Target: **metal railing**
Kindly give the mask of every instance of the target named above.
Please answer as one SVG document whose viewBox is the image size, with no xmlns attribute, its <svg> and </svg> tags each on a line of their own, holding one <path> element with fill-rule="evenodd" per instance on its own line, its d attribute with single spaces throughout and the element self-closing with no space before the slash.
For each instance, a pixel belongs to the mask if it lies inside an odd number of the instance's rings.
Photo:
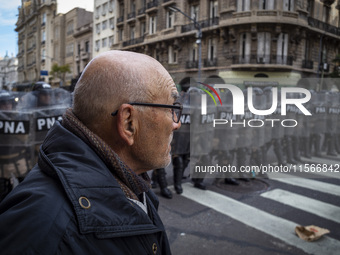
<svg viewBox="0 0 340 255">
<path fill-rule="evenodd" d="M 136 12 L 132 12 L 128 14 L 127 19 L 132 19 L 136 17 Z"/>
<path fill-rule="evenodd" d="M 303 60 L 302 63 L 302 68 L 309 69 L 313 69 L 314 67 L 314 62 L 310 60 Z"/>
<path fill-rule="evenodd" d="M 253 54 L 249 55 L 234 55 L 232 58 L 232 64 L 260 64 L 258 65 L 265 64 L 286 65 L 293 65 L 293 56 L 279 55 L 262 55 Z"/>
<path fill-rule="evenodd" d="M 138 44 L 144 42 L 144 36 L 138 38 L 136 38 L 126 41 L 123 42 L 123 47 L 126 47 L 131 45 Z"/>
<path fill-rule="evenodd" d="M 158 1 L 156 0 L 154 0 L 147 3 L 147 9 L 154 8 L 152 7 L 157 7 L 158 5 Z"/>
<path fill-rule="evenodd" d="M 324 31 L 334 34 L 338 36 L 340 36 L 340 28 L 337 27 L 324 22 L 313 18 L 312 17 L 308 17 L 308 25 L 312 27 L 317 28 Z"/>
<path fill-rule="evenodd" d="M 201 27 L 201 29 L 215 25 L 218 25 L 219 23 L 219 17 L 215 17 L 205 20 L 196 22 L 199 23 Z M 181 28 L 181 32 L 183 33 L 191 31 L 197 29 L 194 23 L 189 23 L 191 24 L 183 25 Z"/>
<path fill-rule="evenodd" d="M 198 61 L 187 61 L 186 64 L 186 68 L 190 69 L 193 68 L 198 68 Z"/>
<path fill-rule="evenodd" d="M 214 59 L 204 59 L 204 67 L 213 67 L 217 66 L 217 58 L 212 58 Z"/>
</svg>

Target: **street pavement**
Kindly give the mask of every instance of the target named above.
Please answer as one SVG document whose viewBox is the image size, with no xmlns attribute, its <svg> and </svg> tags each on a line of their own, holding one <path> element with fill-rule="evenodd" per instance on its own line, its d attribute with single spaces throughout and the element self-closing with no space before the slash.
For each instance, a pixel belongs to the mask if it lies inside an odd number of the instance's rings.
<svg viewBox="0 0 340 255">
<path fill-rule="evenodd" d="M 194 188 L 189 178 L 183 180 L 183 194 L 177 196 L 172 185 L 172 165 L 166 169 L 170 189 L 173 191 L 173 199 L 166 199 L 160 196 L 159 212 L 165 225 L 173 254 L 178 255 L 187 255 L 196 254 L 211 255 L 228 254 L 271 255 L 275 254 L 296 255 L 314 254 L 319 255 L 333 255 L 340 254 L 340 169 L 335 173 L 306 174 L 299 178 L 288 176 L 269 175 L 268 179 L 254 179 L 249 182 L 241 181 L 239 186 L 225 185 L 222 179 L 205 179 L 208 189 L 204 191 Z M 308 242 L 301 239 L 295 234 L 295 227 L 299 225 L 305 226 L 312 225 L 328 229 L 330 233 L 313 242 Z M 302 158 L 305 163 L 317 163 L 340 164 L 340 156 L 334 157 L 323 156 L 322 158 L 312 157 L 312 159 Z M 154 191 L 159 195 L 159 188 Z"/>
</svg>

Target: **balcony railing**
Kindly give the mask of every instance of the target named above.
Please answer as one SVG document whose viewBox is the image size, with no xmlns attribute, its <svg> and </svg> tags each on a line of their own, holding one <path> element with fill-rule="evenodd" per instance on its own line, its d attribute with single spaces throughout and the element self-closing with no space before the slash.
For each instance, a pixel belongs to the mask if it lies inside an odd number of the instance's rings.
<svg viewBox="0 0 340 255">
<path fill-rule="evenodd" d="M 309 69 L 313 69 L 314 67 L 313 68 L 314 62 L 310 60 L 303 60 L 302 64 L 302 68 Z"/>
<path fill-rule="evenodd" d="M 214 59 L 204 59 L 204 67 L 216 67 L 217 65 L 217 58 L 212 58 Z"/>
<path fill-rule="evenodd" d="M 151 8 L 159 6 L 158 5 L 158 1 L 156 0 L 154 0 L 147 3 L 147 9 L 151 9 Z"/>
<path fill-rule="evenodd" d="M 264 64 L 287 65 L 292 65 L 293 63 L 293 56 L 272 55 L 259 55 L 254 54 L 250 55 L 246 55 L 242 56 L 240 55 L 236 55 L 232 57 L 232 64 L 256 64 L 260 65 Z"/>
<path fill-rule="evenodd" d="M 199 23 L 202 29 L 208 27 L 219 24 L 219 17 L 215 17 L 205 20 L 196 22 Z M 181 29 L 182 33 L 188 32 L 193 30 L 197 29 L 197 28 L 194 23 L 189 23 L 191 24 L 183 25 Z"/>
<path fill-rule="evenodd" d="M 146 7 L 144 7 L 138 10 L 138 15 L 142 15 L 145 14 L 146 10 Z"/>
<path fill-rule="evenodd" d="M 127 20 L 132 19 L 136 17 L 136 12 L 132 12 L 128 14 L 127 19 L 129 19 Z"/>
<path fill-rule="evenodd" d="M 117 18 L 117 23 L 120 23 L 124 21 L 124 16 L 120 16 L 122 17 Z"/>
<path fill-rule="evenodd" d="M 186 64 L 186 68 L 190 69 L 193 68 L 198 68 L 198 61 L 187 61 Z"/>
<path fill-rule="evenodd" d="M 90 53 L 88 52 L 82 52 L 81 57 L 82 60 L 88 60 L 90 57 Z"/>
<path fill-rule="evenodd" d="M 138 44 L 144 42 L 144 36 L 138 38 L 136 38 L 126 41 L 123 42 L 123 47 L 126 47 L 132 45 Z"/>
<path fill-rule="evenodd" d="M 321 21 L 313 18 L 312 17 L 308 17 L 308 25 L 312 27 L 317 28 L 324 31 L 334 34 L 338 36 L 340 36 L 340 28 L 337 27 Z"/>
</svg>

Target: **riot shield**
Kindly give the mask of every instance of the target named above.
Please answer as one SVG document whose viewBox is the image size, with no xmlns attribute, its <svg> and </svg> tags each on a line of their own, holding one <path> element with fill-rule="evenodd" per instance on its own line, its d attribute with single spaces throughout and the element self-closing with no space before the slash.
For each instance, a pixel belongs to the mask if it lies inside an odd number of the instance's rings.
<svg viewBox="0 0 340 255">
<path fill-rule="evenodd" d="M 66 89 L 59 88 L 57 88 L 53 90 L 53 105 L 61 105 L 65 107 L 70 107 L 72 103 L 72 96 L 70 92 L 65 90 Z"/>
<path fill-rule="evenodd" d="M 193 178 L 203 178 L 206 173 L 201 171 L 203 168 L 211 163 L 210 157 L 213 147 L 214 129 L 213 124 L 215 116 L 216 107 L 212 99 L 204 92 L 197 88 L 194 90 L 190 90 L 190 117 L 191 121 L 190 128 L 190 166 L 191 174 Z M 202 101 L 204 97 L 205 99 L 206 105 L 203 105 L 204 109 L 206 110 L 206 114 L 202 114 Z M 194 170 L 198 167 L 200 171 Z"/>
<path fill-rule="evenodd" d="M 217 105 L 216 109 L 216 118 L 220 120 L 226 120 L 221 124 L 216 124 L 214 132 L 214 150 L 225 152 L 233 150 L 236 148 L 237 140 L 238 139 L 237 128 L 231 125 L 231 121 L 236 121 L 236 115 L 233 115 L 233 97 L 231 92 L 229 90 L 220 92 L 220 96 L 223 103 L 223 105 Z"/>
<path fill-rule="evenodd" d="M 262 115 L 259 115 L 253 114 L 253 118 L 252 123 L 248 123 L 250 132 L 251 132 L 251 147 L 254 148 L 260 148 L 265 142 L 265 129 L 267 125 L 266 125 L 264 120 L 266 116 Z M 264 110 L 266 107 L 266 97 L 263 93 L 262 89 L 258 88 L 248 88 L 248 94 L 251 90 L 253 92 L 247 96 L 252 96 L 252 104 L 255 109 L 260 110 Z"/>
<path fill-rule="evenodd" d="M 67 107 L 63 106 L 55 106 L 48 108 L 44 108 L 32 110 L 33 126 L 33 128 L 32 133 L 33 131 L 34 144 L 38 145 L 42 143 L 44 140 L 46 135 L 49 130 L 57 120 L 61 120 L 62 118 L 63 113 L 66 111 Z"/>
<path fill-rule="evenodd" d="M 249 148 L 252 144 L 252 130 L 248 124 L 250 120 L 254 119 L 253 113 L 249 110 L 247 102 L 247 90 L 243 90 L 245 100 L 244 101 L 244 114 L 242 115 L 237 115 L 236 120 L 237 121 L 233 122 L 233 126 L 237 129 L 238 137 L 236 144 L 237 149 L 242 148 Z"/>
<path fill-rule="evenodd" d="M 10 177 L 12 172 L 16 177 L 23 177 L 30 169 L 34 163 L 33 160 L 33 152 L 32 147 L 33 143 L 32 132 L 32 128 L 31 113 L 23 113 L 16 111 L 0 111 L 0 162 L 1 176 L 6 178 Z"/>
<path fill-rule="evenodd" d="M 314 115 L 314 125 L 313 134 L 317 134 L 322 135 L 324 134 L 326 130 L 327 120 L 327 108 L 326 104 L 327 96 L 328 92 L 324 91 L 319 91 L 314 94 L 314 98 L 312 98 L 314 106 L 313 113 L 314 111 L 313 117 Z"/>
<path fill-rule="evenodd" d="M 171 149 L 172 155 L 182 155 L 189 154 L 190 152 L 190 92 L 181 92 L 181 96 L 179 100 L 183 107 L 181 119 L 180 118 L 181 124 L 181 128 L 173 132 L 173 139 L 171 144 L 172 150 Z"/>
</svg>

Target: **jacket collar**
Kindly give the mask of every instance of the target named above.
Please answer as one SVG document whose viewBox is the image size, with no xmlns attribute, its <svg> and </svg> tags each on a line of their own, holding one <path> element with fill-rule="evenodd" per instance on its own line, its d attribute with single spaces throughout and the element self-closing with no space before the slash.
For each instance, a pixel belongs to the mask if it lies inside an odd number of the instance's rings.
<svg viewBox="0 0 340 255">
<path fill-rule="evenodd" d="M 147 195 L 148 215 L 136 204 L 128 200 L 110 171 L 95 152 L 85 144 L 82 140 L 66 129 L 57 121 L 48 134 L 40 150 L 38 164 L 42 171 L 55 179 L 59 179 L 64 190 L 75 212 L 79 227 L 81 233 L 89 233 L 93 232 L 102 237 L 135 235 L 137 233 L 152 233 L 165 230 L 156 211 L 157 203 L 154 203 L 155 197 L 150 190 Z"/>
</svg>

